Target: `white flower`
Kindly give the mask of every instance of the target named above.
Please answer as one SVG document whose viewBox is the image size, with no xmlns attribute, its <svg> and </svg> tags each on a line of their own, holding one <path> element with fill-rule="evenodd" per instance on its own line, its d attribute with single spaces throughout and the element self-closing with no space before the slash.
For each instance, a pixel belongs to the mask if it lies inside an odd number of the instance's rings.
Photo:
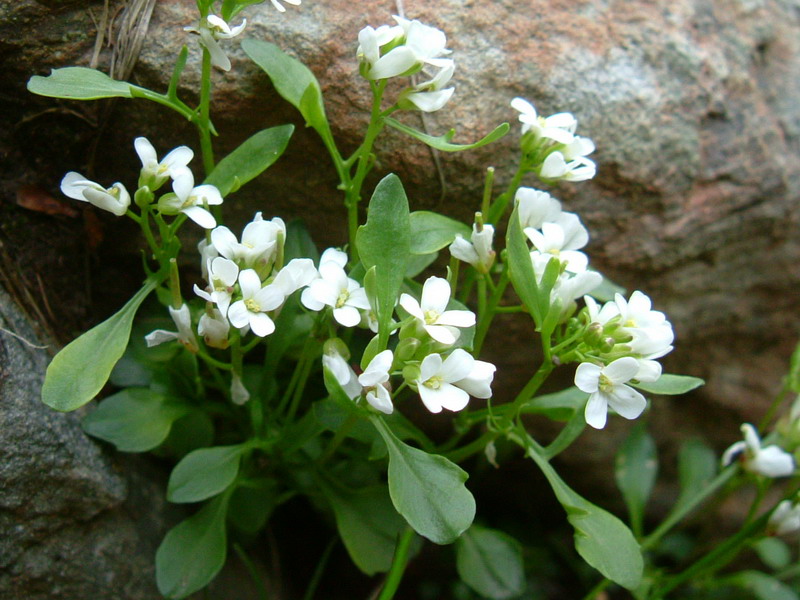
<svg viewBox="0 0 800 600">
<path fill-rule="evenodd" d="M 782 500 L 777 506 L 770 516 L 768 522 L 767 528 L 769 533 L 776 535 L 786 535 L 800 530 L 800 504 L 793 503 L 789 500 Z"/>
<path fill-rule="evenodd" d="M 586 295 L 583 298 L 586 305 L 590 323 L 596 323 L 604 327 L 614 318 L 619 315 L 619 310 L 614 302 L 607 302 L 600 308 L 595 299 L 590 296 Z"/>
<path fill-rule="evenodd" d="M 470 395 L 481 398 L 491 398 L 490 386 L 495 370 L 494 365 L 476 360 L 466 351 L 460 348 L 453 351 L 444 361 L 440 354 L 431 354 L 425 357 L 420 365 L 419 376 L 414 382 L 425 406 L 433 413 L 439 413 L 444 408 L 454 412 L 462 410 L 468 404 Z"/>
<path fill-rule="evenodd" d="M 524 232 L 536 249 L 531 255 L 534 262 L 543 261 L 545 265 L 553 256 L 561 262 L 566 270 L 572 273 L 581 273 L 586 271 L 588 264 L 588 257 L 577 249 L 584 247 L 588 240 L 588 234 L 575 214 L 569 213 L 562 213 L 560 219 L 563 224 L 547 222 L 543 223 L 541 229 L 526 228 Z M 576 218 L 568 219 L 569 214 Z"/>
<path fill-rule="evenodd" d="M 362 386 L 358 381 L 358 377 L 344 358 L 337 352 L 323 354 L 322 359 L 323 366 L 330 371 L 345 393 L 351 400 L 356 400 L 360 395 L 362 391 Z"/>
<path fill-rule="evenodd" d="M 168 307 L 170 315 L 178 330 L 177 332 L 162 330 L 155 330 L 144 337 L 149 348 L 170 341 L 177 340 L 186 347 L 190 352 L 198 352 L 198 347 L 191 324 L 191 315 L 188 307 L 185 303 L 178 309 L 174 309 L 172 306 Z"/>
<path fill-rule="evenodd" d="M 201 272 L 204 279 L 208 280 L 208 262 L 220 255 L 219 254 L 213 244 L 209 242 L 204 238 L 198 242 L 197 249 L 200 256 Z"/>
<path fill-rule="evenodd" d="M 568 310 L 576 299 L 586 295 L 599 286 L 602 282 L 602 276 L 598 273 L 594 271 L 586 271 L 581 273 L 573 274 L 566 272 L 559 275 L 551 291 L 550 298 L 551 304 L 558 300 L 560 301 L 564 312 L 568 312 Z M 534 268 L 537 276 L 537 280 L 541 280 L 544 272 L 544 268 L 540 262 L 534 262 Z M 536 269 L 542 268 L 541 272 Z"/>
<path fill-rule="evenodd" d="M 374 80 L 385 79 L 400 75 L 411 74 L 426 64 L 437 66 L 437 59 L 450 53 L 446 48 L 446 37 L 443 32 L 433 27 L 425 25 L 416 20 L 411 21 L 395 16 L 400 28 L 380 28 L 376 30 L 370 27 L 363 28 L 359 35 L 359 46 L 357 54 L 366 68 L 363 72 L 367 78 Z M 402 44 L 394 45 L 386 54 L 381 56 L 380 51 L 383 46 L 396 42 L 401 37 L 405 38 Z"/>
<path fill-rule="evenodd" d="M 221 18 L 210 13 L 207 18 L 208 27 L 215 39 L 230 39 L 237 36 L 243 32 L 246 26 L 246 18 L 238 25 L 232 28 Z"/>
<path fill-rule="evenodd" d="M 214 216 L 203 206 L 210 205 L 221 205 L 223 200 L 219 191 L 215 186 L 207 184 L 194 187 L 194 178 L 191 170 L 187 168 L 177 170 L 173 175 L 173 187 L 174 193 L 163 196 L 159 201 L 159 209 L 167 214 L 183 213 L 197 224 L 206 229 L 212 229 L 217 225 Z"/>
<path fill-rule="evenodd" d="M 88 202 L 97 207 L 110 212 L 117 216 L 125 215 L 130 204 L 130 196 L 125 187 L 119 182 L 115 183 L 109 188 L 104 188 L 99 184 L 89 180 L 77 172 L 68 172 L 63 178 L 60 186 L 62 193 L 68 197 L 81 201 Z"/>
<path fill-rule="evenodd" d="M 577 121 L 571 113 L 558 113 L 545 118 L 538 115 L 534 106 L 525 99 L 517 97 L 512 100 L 511 107 L 520 112 L 519 119 L 522 124 L 522 133 L 524 134 L 530 131 L 536 139 L 546 138 L 565 145 L 572 143 L 575 138 L 574 133 L 577 126 Z"/>
<path fill-rule="evenodd" d="M 496 254 L 493 248 L 493 238 L 495 231 L 492 225 L 486 224 L 479 230 L 477 224 L 473 224 L 473 230 L 471 236 L 470 241 L 465 240 L 459 233 L 449 248 L 451 255 L 458 259 L 470 264 L 482 273 L 488 273 L 494 262 Z"/>
<path fill-rule="evenodd" d="M 672 344 L 674 337 L 672 327 L 663 312 L 652 310 L 652 301 L 647 295 L 637 290 L 632 293 L 628 301 L 620 294 L 615 294 L 614 302 L 620 317 L 620 324 L 625 332 L 631 335 L 632 339 L 628 344 L 633 351 L 648 358 L 657 358 L 663 356 L 673 349 Z"/>
<path fill-rule="evenodd" d="M 220 254 L 226 258 L 236 262 L 243 268 L 253 268 L 257 270 L 266 270 L 274 259 L 279 239 L 285 240 L 286 234 L 286 227 L 282 219 L 277 217 L 269 221 L 260 218 L 260 212 L 253 221 L 247 224 L 242 233 L 241 244 L 229 228 L 222 226 L 214 228 L 211 233 L 211 240 L 213 245 Z"/>
<path fill-rule="evenodd" d="M 296 291 L 310 284 L 318 275 L 317 271 L 312 260 L 308 258 L 297 258 L 292 260 L 281 269 L 268 287 L 280 292 L 283 295 L 284 299 Z"/>
<path fill-rule="evenodd" d="M 451 289 L 447 280 L 437 277 L 429 277 L 423 286 L 421 301 L 419 302 L 409 294 L 403 293 L 400 298 L 399 304 L 410 314 L 420 321 L 426 332 L 435 340 L 446 345 L 453 345 L 458 338 L 460 333 L 455 327 L 463 328 L 475 325 L 476 319 L 473 312 L 465 310 L 446 310 L 450 299 Z"/>
<path fill-rule="evenodd" d="M 266 313 L 280 307 L 285 302 L 285 297 L 281 290 L 273 286 L 262 287 L 262 283 L 255 271 L 251 269 L 245 269 L 239 273 L 239 284 L 242 294 L 242 299 L 232 304 L 228 312 L 228 317 L 232 325 L 240 329 L 251 328 L 254 334 L 260 337 L 264 337 L 274 332 L 275 328 L 274 322 Z"/>
<path fill-rule="evenodd" d="M 551 197 L 549 193 L 525 187 L 520 187 L 517 191 L 515 197 L 518 207 L 518 212 L 520 223 L 523 229 L 529 228 L 541 229 L 544 222 L 555 222 L 561 214 L 561 203 L 556 199 Z"/>
<path fill-rule="evenodd" d="M 246 19 L 243 19 L 242 23 L 232 28 L 222 18 L 212 14 L 206 18 L 205 23 L 201 23 L 199 29 L 195 27 L 185 27 L 183 30 L 199 34 L 201 44 L 208 50 L 211 60 L 211 64 L 225 71 L 231 70 L 231 63 L 227 56 L 220 46 L 217 40 L 224 39 L 230 39 L 242 33 L 246 25 Z"/>
<path fill-rule="evenodd" d="M 795 466 L 793 456 L 776 445 L 762 447 L 761 441 L 755 428 L 750 423 L 744 423 L 740 428 L 744 437 L 744 441 L 740 441 L 733 444 L 723 453 L 722 462 L 724 466 L 731 464 L 736 457 L 741 461 L 744 469 L 750 472 L 772 478 L 791 476 L 794 472 Z"/>
<path fill-rule="evenodd" d="M 596 165 L 592 160 L 580 155 L 569 160 L 561 151 L 552 151 L 545 159 L 539 171 L 541 178 L 547 180 L 560 180 L 577 182 L 587 180 L 593 178 L 596 173 Z"/>
<path fill-rule="evenodd" d="M 197 295 L 209 302 L 215 303 L 223 314 L 227 314 L 235 284 L 239 274 L 239 267 L 232 261 L 222 257 L 218 257 L 208 261 L 206 271 L 209 284 L 210 293 L 200 288 L 195 284 L 193 289 Z"/>
<path fill-rule="evenodd" d="M 208 346 L 223 349 L 229 346 L 228 336 L 230 328 L 230 324 L 224 313 L 214 307 L 210 312 L 204 312 L 201 316 L 198 323 L 198 334 L 203 337 L 205 342 Z"/>
<path fill-rule="evenodd" d="M 140 185 L 148 185 L 152 191 L 156 189 L 182 169 L 186 168 L 193 157 L 193 152 L 188 146 L 181 146 L 172 150 L 159 162 L 153 145 L 144 137 L 137 137 L 134 141 L 135 150 L 142 163 L 140 179 Z"/>
<path fill-rule="evenodd" d="M 390 393 L 386 385 L 390 377 L 390 371 L 394 358 L 391 350 L 384 350 L 376 355 L 369 363 L 364 371 L 358 378 L 358 383 L 365 389 L 367 402 L 374 408 L 385 414 L 392 414 L 393 410 L 393 406 Z"/>
<path fill-rule="evenodd" d="M 635 419 L 641 414 L 646 406 L 646 400 L 640 393 L 625 384 L 634 378 L 639 368 L 637 361 L 631 357 L 622 357 L 603 367 L 590 363 L 581 363 L 576 370 L 574 381 L 576 386 L 581 390 L 590 394 L 585 410 L 585 421 L 591 426 L 597 429 L 601 429 L 606 425 L 607 411 L 609 405 L 621 416 L 627 419 Z"/>
<path fill-rule="evenodd" d="M 419 83 L 401 94 L 398 104 L 405 100 L 411 103 L 415 108 L 425 112 L 433 112 L 443 108 L 454 92 L 454 87 L 444 88 L 450 81 L 454 72 L 454 61 L 450 59 L 437 59 L 436 65 L 439 71 L 427 81 Z"/>
<path fill-rule="evenodd" d="M 302 294 L 301 301 L 309 310 L 320 311 L 326 306 L 332 307 L 334 319 L 342 325 L 352 328 L 361 322 L 361 314 L 358 309 L 366 310 L 370 308 L 365 289 L 354 280 L 348 277 L 343 268 L 337 261 L 329 259 L 321 263 L 319 269 L 319 278 L 312 281 Z"/>
<path fill-rule="evenodd" d="M 277 0 L 271 0 L 273 7 L 280 12 L 285 12 L 285 7 Z M 294 6 L 298 6 L 301 5 L 301 0 L 282 0 L 285 2 Z"/>
<path fill-rule="evenodd" d="M 375 409 L 385 414 L 392 414 L 393 406 L 390 393 L 385 384 L 389 381 L 391 368 L 394 358 L 391 350 L 385 350 L 373 357 L 361 375 L 358 377 L 342 355 L 335 351 L 323 354 L 322 361 L 324 367 L 328 369 L 340 385 L 345 393 L 350 399 L 356 401 L 365 391 L 367 402 Z"/>
</svg>

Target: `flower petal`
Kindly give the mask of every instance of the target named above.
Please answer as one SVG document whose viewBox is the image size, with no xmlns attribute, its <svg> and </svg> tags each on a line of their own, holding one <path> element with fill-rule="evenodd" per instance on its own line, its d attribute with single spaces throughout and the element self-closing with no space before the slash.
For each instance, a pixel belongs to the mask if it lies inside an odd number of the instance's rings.
<svg viewBox="0 0 800 600">
<path fill-rule="evenodd" d="M 590 395 L 584 413 L 586 423 L 596 429 L 603 429 L 606 423 L 607 417 L 607 398 L 602 392 L 596 391 Z"/>
</svg>

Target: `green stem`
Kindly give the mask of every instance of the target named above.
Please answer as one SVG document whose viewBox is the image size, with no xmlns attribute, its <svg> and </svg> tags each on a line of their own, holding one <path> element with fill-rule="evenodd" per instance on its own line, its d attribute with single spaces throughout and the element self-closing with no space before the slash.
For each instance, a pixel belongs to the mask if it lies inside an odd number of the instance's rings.
<svg viewBox="0 0 800 600">
<path fill-rule="evenodd" d="M 597 600 L 598 596 L 610 585 L 611 581 L 607 579 L 602 579 L 584 596 L 583 600 Z"/>
<path fill-rule="evenodd" d="M 642 550 L 646 550 L 651 548 L 667 533 L 685 517 L 730 480 L 738 471 L 737 465 L 731 465 L 719 474 L 699 493 L 689 501 L 673 512 L 649 535 L 641 543 Z"/>
<path fill-rule="evenodd" d="M 407 564 L 410 547 L 415 534 L 414 530 L 408 527 L 401 534 L 396 547 L 392 564 L 383 588 L 377 600 L 391 600 L 394 596 L 401 582 Z"/>
<path fill-rule="evenodd" d="M 231 364 L 222 362 L 214 358 L 207 354 L 204 350 L 200 349 L 196 355 L 209 365 L 222 370 L 229 371 L 233 368 Z"/>
<path fill-rule="evenodd" d="M 363 182 L 372 164 L 371 151 L 375 140 L 384 127 L 384 123 L 381 108 L 381 101 L 387 80 L 381 80 L 380 82 L 371 84 L 373 95 L 373 100 L 370 121 L 363 144 L 357 151 L 358 157 L 356 172 L 346 189 L 345 204 L 348 211 L 348 227 L 351 255 L 351 260 L 355 263 L 358 259 L 355 244 L 355 237 L 358 225 L 358 205 L 360 201 Z"/>
<path fill-rule="evenodd" d="M 338 540 L 338 536 L 334 536 L 326 547 L 317 563 L 317 565 L 302 600 L 311 600 L 313 599 L 325 568 L 326 568 L 330 555 Z"/>
<path fill-rule="evenodd" d="M 549 460 L 565 450 L 579 437 L 585 428 L 586 424 L 584 415 L 581 410 L 576 410 L 573 415 L 555 439 L 544 450 L 545 457 Z"/>
<path fill-rule="evenodd" d="M 318 467 L 324 465 L 358 422 L 360 418 L 355 414 L 350 413 L 341 427 L 337 430 L 335 435 L 318 460 Z"/>
<path fill-rule="evenodd" d="M 486 221 L 492 224 L 496 224 L 504 215 L 508 205 L 511 200 L 515 195 L 521 184 L 523 178 L 528 170 L 529 166 L 524 156 L 521 160 L 516 172 L 506 191 L 498 197 L 496 201 L 490 207 Z"/>
<path fill-rule="evenodd" d="M 267 588 L 265 583 L 252 560 L 248 557 L 246 553 L 239 543 L 234 543 L 232 547 L 244 565 L 255 585 L 258 591 L 258 600 L 268 600 Z"/>
<path fill-rule="evenodd" d="M 504 268 L 498 282 L 495 286 L 487 305 L 481 311 L 479 306 L 479 314 L 480 320 L 477 328 L 473 345 L 475 356 L 479 355 L 490 326 L 496 313 L 496 309 L 500 302 L 507 287 L 509 280 L 507 265 L 504 264 Z M 485 295 L 485 288 L 480 287 L 484 284 L 484 279 L 491 276 L 487 275 L 481 275 L 478 280 L 479 292 L 479 303 L 481 297 Z"/>
<path fill-rule="evenodd" d="M 211 56 L 209 51 L 204 46 L 203 50 L 201 80 L 201 89 L 199 109 L 200 120 L 197 126 L 199 131 L 202 157 L 205 174 L 208 176 L 213 170 L 215 165 L 212 146 L 210 128 L 210 107 L 211 85 Z"/>
<path fill-rule="evenodd" d="M 764 528 L 771 513 L 765 513 L 764 515 L 746 525 L 736 534 L 718 546 L 683 572 L 668 579 L 665 585 L 659 588 L 654 598 L 662 598 L 671 591 L 682 584 L 694 578 L 705 570 L 716 571 L 732 560 L 745 545 L 749 543 L 751 537 L 756 533 Z"/>
<path fill-rule="evenodd" d="M 444 456 L 454 463 L 458 463 L 484 450 L 489 443 L 498 437 L 498 433 L 494 431 L 488 431 L 475 440 L 460 448 L 458 448 L 447 453 Z"/>
</svg>

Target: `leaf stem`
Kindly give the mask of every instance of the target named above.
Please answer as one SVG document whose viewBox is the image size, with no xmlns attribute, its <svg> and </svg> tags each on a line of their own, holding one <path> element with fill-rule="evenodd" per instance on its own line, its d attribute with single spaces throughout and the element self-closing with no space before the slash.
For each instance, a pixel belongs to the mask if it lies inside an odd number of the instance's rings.
<svg viewBox="0 0 800 600">
<path fill-rule="evenodd" d="M 392 564 L 383 588 L 377 600 L 391 600 L 394 596 L 401 582 L 408 561 L 408 557 L 410 546 L 415 534 L 414 530 L 410 527 L 406 527 L 399 537 L 396 548 Z"/>
<path fill-rule="evenodd" d="M 210 128 L 210 107 L 211 85 L 211 56 L 209 51 L 203 46 L 200 101 L 199 108 L 199 122 L 196 123 L 199 131 L 202 157 L 205 174 L 207 177 L 213 170 L 215 165 L 212 146 Z"/>
</svg>

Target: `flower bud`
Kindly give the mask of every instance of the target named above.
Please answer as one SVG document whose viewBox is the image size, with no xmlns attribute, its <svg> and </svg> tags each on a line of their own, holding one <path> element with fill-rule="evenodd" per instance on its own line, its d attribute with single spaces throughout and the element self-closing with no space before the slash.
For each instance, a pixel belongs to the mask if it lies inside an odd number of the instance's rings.
<svg viewBox="0 0 800 600">
<path fill-rule="evenodd" d="M 420 375 L 420 368 L 418 364 L 407 364 L 403 369 L 402 374 L 404 379 L 407 383 L 413 387 L 415 387 L 415 382 L 419 379 Z"/>
<path fill-rule="evenodd" d="M 154 194 L 147 185 L 138 188 L 134 195 L 134 200 L 135 204 L 141 208 L 149 205 L 153 202 L 154 198 Z"/>
<path fill-rule="evenodd" d="M 420 340 L 416 338 L 411 337 L 403 339 L 399 342 L 395 350 L 395 361 L 400 364 L 404 363 L 413 359 L 421 344 Z"/>
<path fill-rule="evenodd" d="M 329 338 L 323 345 L 323 354 L 330 356 L 339 355 L 346 361 L 350 359 L 350 350 L 341 338 Z"/>
</svg>

